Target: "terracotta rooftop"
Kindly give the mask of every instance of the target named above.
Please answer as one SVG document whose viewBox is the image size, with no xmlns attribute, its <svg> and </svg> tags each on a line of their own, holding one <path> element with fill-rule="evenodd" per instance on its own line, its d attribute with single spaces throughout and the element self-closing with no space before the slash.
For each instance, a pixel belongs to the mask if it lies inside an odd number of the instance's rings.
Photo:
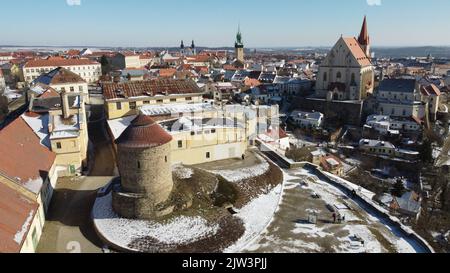
<svg viewBox="0 0 450 273">
<path fill-rule="evenodd" d="M 122 134 L 116 141 L 116 143 L 120 148 L 120 146 L 130 148 L 151 148 L 160 146 L 168 143 L 172 140 L 172 136 L 167 132 L 149 116 L 143 115 L 141 114 L 132 121 L 130 125 Z"/>
<path fill-rule="evenodd" d="M 366 54 L 362 49 L 359 43 L 356 39 L 357 38 L 343 38 L 344 41 L 350 50 L 353 55 L 361 66 L 368 66 L 372 65 L 371 61 L 370 60 Z"/>
<path fill-rule="evenodd" d="M 42 83 L 48 85 L 58 84 L 75 83 L 85 83 L 85 81 L 82 77 L 77 74 L 66 69 L 61 67 L 59 67 L 55 69 L 38 77 L 34 82 L 35 83 Z"/>
<path fill-rule="evenodd" d="M 434 95 L 436 96 L 440 96 L 441 94 L 441 92 L 437 86 L 433 84 L 427 86 L 423 86 L 421 89 L 422 94 L 426 96 Z"/>
<path fill-rule="evenodd" d="M 70 66 L 91 65 L 99 65 L 99 63 L 91 60 L 82 58 L 78 59 L 67 59 L 60 57 L 51 57 L 47 59 L 37 59 L 28 61 L 25 65 L 26 68 L 41 67 L 61 67 Z"/>
<path fill-rule="evenodd" d="M 105 99 L 121 99 L 133 97 L 146 96 L 152 97 L 161 94 L 159 95 L 192 94 L 202 93 L 196 83 L 190 80 L 161 79 L 159 79 L 154 79 L 146 81 L 141 81 L 118 83 L 105 83 L 103 86 L 103 91 Z"/>
<path fill-rule="evenodd" d="M 42 185 L 42 180 L 46 178 L 55 161 L 56 155 L 47 148 L 41 144 L 41 140 L 38 136 L 23 118 L 19 117 L 12 122 L 6 127 L 0 131 L 0 163 L 0 172 L 17 181 L 22 185 L 35 193 L 39 192 Z"/>
<path fill-rule="evenodd" d="M 29 199 L 24 195 L 0 180 L 0 253 L 19 253 L 24 242 L 38 208 L 38 203 Z"/>
</svg>

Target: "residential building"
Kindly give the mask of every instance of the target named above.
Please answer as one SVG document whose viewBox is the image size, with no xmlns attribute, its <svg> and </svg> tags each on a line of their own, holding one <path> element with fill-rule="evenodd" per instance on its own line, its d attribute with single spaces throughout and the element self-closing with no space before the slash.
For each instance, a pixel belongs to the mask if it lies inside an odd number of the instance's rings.
<svg viewBox="0 0 450 273">
<path fill-rule="evenodd" d="M 88 84 L 82 77 L 77 74 L 62 67 L 59 67 L 47 73 L 41 75 L 31 83 L 32 86 L 38 84 L 43 84 L 48 86 L 60 93 L 66 92 L 71 93 L 79 93 L 83 94 L 85 102 L 89 104 L 89 95 Z"/>
<path fill-rule="evenodd" d="M 248 145 L 245 124 L 240 123 L 230 118 L 197 118 L 183 117 L 173 121 L 162 122 L 161 126 L 165 129 L 172 135 L 173 139 L 171 146 L 172 148 L 172 162 L 176 164 L 179 163 L 187 165 L 198 164 L 232 158 L 240 158 L 245 154 Z"/>
<path fill-rule="evenodd" d="M 36 200 L 34 195 L 26 189 L 5 177 L 0 174 L 0 253 L 34 253 L 36 249 L 42 233 L 45 219 L 42 214 L 39 204 Z"/>
<path fill-rule="evenodd" d="M 45 216 L 49 206 L 58 177 L 58 168 L 56 164 L 56 154 L 48 148 L 48 136 L 41 131 L 46 125 L 32 113 L 26 113 L 13 121 L 0 131 L 0 152 L 3 156 L 0 159 L 0 234 L 1 241 L 0 246 L 0 252 L 35 252 L 45 223 Z"/>
<path fill-rule="evenodd" d="M 15 58 L 14 57 L 12 53 L 8 52 L 0 52 L 0 65 L 10 62 L 10 61 Z"/>
<path fill-rule="evenodd" d="M 108 119 L 114 119 L 137 114 L 141 106 L 146 105 L 160 105 L 178 103 L 199 103 L 203 101 L 203 92 L 194 81 L 190 80 L 160 79 L 162 78 L 145 81 L 140 81 L 120 83 L 103 83 L 103 92 L 105 99 L 105 105 Z"/>
<path fill-rule="evenodd" d="M 56 158 L 55 163 L 58 168 L 58 176 L 73 176 L 82 173 L 83 167 L 87 167 L 88 147 L 88 135 L 85 104 L 83 100 L 85 98 L 79 93 L 71 93 L 64 91 L 60 94 L 56 93 L 50 89 L 45 91 L 42 95 L 36 98 L 32 96 L 29 108 L 30 112 L 27 119 L 30 123 L 39 125 L 39 131 L 47 148 L 56 154 Z"/>
<path fill-rule="evenodd" d="M 422 128 L 422 122 L 418 119 L 413 117 L 405 118 L 398 118 L 392 117 L 385 115 L 372 115 L 368 117 L 364 128 L 369 129 L 373 129 L 382 135 L 397 135 L 401 132 L 420 132 Z"/>
<path fill-rule="evenodd" d="M 324 120 L 324 116 L 322 113 L 318 112 L 309 112 L 299 111 L 295 111 L 291 113 L 290 118 L 292 120 L 294 124 L 301 128 L 313 129 L 321 128 L 322 125 Z"/>
<path fill-rule="evenodd" d="M 419 152 L 412 151 L 401 149 L 396 148 L 392 143 L 385 141 L 378 140 L 362 139 L 359 144 L 359 147 L 362 152 L 373 155 L 378 156 L 392 158 L 399 158 L 409 160 L 416 160 L 419 156 Z"/>
<path fill-rule="evenodd" d="M 333 174 L 339 176 L 343 176 L 344 172 L 343 164 L 342 164 L 341 160 L 336 157 L 332 155 L 329 155 L 321 157 L 320 161 L 320 165 L 325 171 Z"/>
<path fill-rule="evenodd" d="M 416 80 L 410 79 L 386 79 L 381 82 L 378 88 L 376 95 L 377 104 L 376 111 L 377 112 L 382 115 L 388 115 L 392 117 L 415 117 L 421 120 L 425 119 L 426 111 L 426 104 L 422 100 L 420 90 Z"/>
<path fill-rule="evenodd" d="M 93 84 L 97 82 L 102 74 L 101 64 L 95 61 L 88 59 L 83 58 L 75 59 L 67 59 L 60 57 L 50 57 L 46 59 L 37 59 L 31 60 L 26 63 L 23 68 L 24 77 L 26 82 L 30 83 L 38 78 L 42 74 L 47 73 L 59 67 L 65 68 L 66 69 L 77 74 L 82 78 L 89 84 Z"/>
<path fill-rule="evenodd" d="M 133 52 L 121 52 L 123 53 L 118 53 L 113 56 L 113 57 L 109 58 L 109 62 L 113 69 L 121 70 L 124 69 L 135 69 L 140 68 L 142 67 L 141 62 L 141 55 Z"/>
<path fill-rule="evenodd" d="M 365 17 L 361 33 L 358 39 L 341 37 L 331 50 L 327 56 L 320 65 L 317 77 L 316 88 L 316 96 L 319 98 L 326 98 L 327 100 L 346 101 L 346 100 L 359 101 L 365 99 L 367 95 L 373 93 L 374 83 L 374 68 L 370 56 L 370 41 L 367 28 L 367 22 Z"/>
</svg>

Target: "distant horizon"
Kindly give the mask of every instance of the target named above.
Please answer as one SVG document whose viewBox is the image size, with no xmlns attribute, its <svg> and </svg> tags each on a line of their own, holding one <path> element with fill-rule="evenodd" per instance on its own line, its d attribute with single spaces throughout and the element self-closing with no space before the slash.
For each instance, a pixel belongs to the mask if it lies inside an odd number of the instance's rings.
<svg viewBox="0 0 450 273">
<path fill-rule="evenodd" d="M 369 33 L 372 44 L 382 47 L 397 47 L 450 46 L 450 35 L 442 35 L 445 26 L 450 25 L 450 19 L 446 13 L 450 8 L 450 1 L 431 0 L 427 1 L 415 0 L 405 1 L 369 0 L 314 0 L 282 0 L 275 3 L 270 0 L 213 0 L 158 0 L 146 1 L 130 0 L 126 1 L 88 0 L 15 0 L 2 3 L 3 14 L 0 18 L 0 25 L 9 26 L 14 21 L 14 27 L 5 27 L 1 29 L 0 44 L 30 46 L 49 44 L 55 47 L 67 47 L 80 44 L 91 45 L 87 47 L 123 47 L 138 48 L 153 47 L 157 48 L 176 47 L 183 39 L 188 45 L 192 39 L 199 45 L 210 48 L 227 47 L 234 45 L 238 25 L 240 24 L 244 43 L 247 48 L 331 47 L 341 35 L 348 37 L 355 37 L 359 34 L 364 16 L 367 16 Z M 425 16 L 416 16 L 432 7 L 433 12 L 433 21 Z M 45 24 L 36 14 L 44 15 L 46 19 Z M 16 17 L 20 13 L 20 20 Z"/>
<path fill-rule="evenodd" d="M 125 46 L 127 45 L 119 46 L 114 46 L 92 45 L 17 45 L 12 44 L 10 45 L 1 45 L 0 43 L 0 48 L 39 48 L 55 48 L 74 49 L 107 48 L 134 48 L 138 49 L 151 48 L 177 48 L 179 47 L 174 45 L 172 46 Z M 332 45 L 322 45 L 316 46 L 312 45 L 290 46 L 264 46 L 246 47 L 246 49 L 290 49 L 313 48 L 311 49 L 320 48 L 327 49 L 332 48 L 334 44 Z M 404 45 L 406 46 L 398 45 L 380 45 L 376 46 L 372 45 L 372 49 L 380 48 L 384 49 L 407 48 L 425 48 L 429 47 L 434 48 L 450 48 L 450 44 L 446 45 Z M 218 48 L 229 48 L 233 50 L 234 46 L 208 46 L 196 45 L 196 48 L 209 48 L 213 49 Z"/>
</svg>

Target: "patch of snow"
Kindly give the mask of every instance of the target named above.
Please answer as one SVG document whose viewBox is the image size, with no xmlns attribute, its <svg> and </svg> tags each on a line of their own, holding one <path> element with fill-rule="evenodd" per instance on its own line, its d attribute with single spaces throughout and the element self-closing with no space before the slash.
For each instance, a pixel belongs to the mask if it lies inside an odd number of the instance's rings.
<svg viewBox="0 0 450 273">
<path fill-rule="evenodd" d="M 245 232 L 243 236 L 234 244 L 223 252 L 228 253 L 237 252 L 243 250 L 246 246 L 266 229 L 270 223 L 278 206 L 282 190 L 282 185 L 278 185 L 267 194 L 263 194 L 254 199 L 241 209 L 235 216 L 240 218 L 244 222 Z"/>
<path fill-rule="evenodd" d="M 40 191 L 44 182 L 42 178 L 40 177 L 39 177 L 35 179 L 30 179 L 22 185 L 26 188 L 34 193 L 38 194 Z"/>
<path fill-rule="evenodd" d="M 24 121 L 30 126 L 35 133 L 40 139 L 41 141 L 41 145 L 42 145 L 50 149 L 51 147 L 49 136 L 48 126 L 49 122 L 49 116 L 50 115 L 46 114 L 44 115 L 40 115 L 37 117 L 31 117 L 24 115 L 21 116 Z"/>
<path fill-rule="evenodd" d="M 33 211 L 30 211 L 29 215 L 19 231 L 15 234 L 14 239 L 14 240 L 17 244 L 21 244 L 23 240 L 25 235 L 27 232 L 29 228 L 34 215 Z"/>
<path fill-rule="evenodd" d="M 176 176 L 180 179 L 187 179 L 191 178 L 194 173 L 193 169 L 186 167 L 182 165 L 177 165 L 173 168 Z"/>
<path fill-rule="evenodd" d="M 112 193 L 103 197 L 97 199 L 94 205 L 93 212 L 94 223 L 103 236 L 109 241 L 119 246 L 126 248 L 135 240 L 138 240 L 147 237 L 155 238 L 160 243 L 169 245 L 176 244 L 184 244 L 194 242 L 205 237 L 216 234 L 219 229 L 219 224 L 210 225 L 206 220 L 199 216 L 195 217 L 179 216 L 164 223 L 160 223 L 152 221 L 138 220 L 128 219 L 122 218 L 115 213 L 112 208 Z"/>
<path fill-rule="evenodd" d="M 234 170 L 229 170 L 211 171 L 215 174 L 220 175 L 224 178 L 230 182 L 239 182 L 243 180 L 259 176 L 264 174 L 268 172 L 270 167 L 269 163 L 268 162 L 264 162 L 257 165 L 250 167 L 242 168 Z"/>
</svg>

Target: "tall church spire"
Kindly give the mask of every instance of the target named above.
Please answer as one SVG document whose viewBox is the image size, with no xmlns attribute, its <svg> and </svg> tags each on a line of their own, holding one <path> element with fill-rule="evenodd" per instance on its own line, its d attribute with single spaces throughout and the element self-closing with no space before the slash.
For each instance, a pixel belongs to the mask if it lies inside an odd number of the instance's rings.
<svg viewBox="0 0 450 273">
<path fill-rule="evenodd" d="M 368 31 L 367 23 L 367 19 L 366 16 L 365 16 L 360 34 L 358 38 L 358 42 L 363 50 L 369 58 L 371 57 L 370 50 L 370 39 Z"/>
<path fill-rule="evenodd" d="M 366 16 L 365 15 L 361 31 L 359 36 L 358 41 L 360 45 L 369 45 L 370 43 L 370 38 L 368 33 L 367 20 Z"/>
</svg>

